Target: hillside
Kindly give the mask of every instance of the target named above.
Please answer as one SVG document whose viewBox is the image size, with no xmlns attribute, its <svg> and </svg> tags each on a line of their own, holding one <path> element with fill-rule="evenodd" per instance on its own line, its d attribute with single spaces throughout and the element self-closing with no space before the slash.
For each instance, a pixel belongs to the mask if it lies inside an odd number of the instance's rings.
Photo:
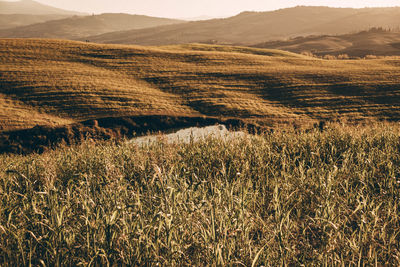
<svg viewBox="0 0 400 267">
<path fill-rule="evenodd" d="M 346 54 L 351 57 L 364 57 L 368 55 L 383 56 L 387 56 L 400 55 L 400 32 L 398 31 L 393 32 L 380 29 L 372 29 L 368 31 L 363 31 L 355 34 L 335 35 L 312 36 L 296 38 L 284 41 L 274 41 L 262 43 L 254 46 L 254 47 L 285 50 L 297 53 L 310 52 L 318 56 L 331 55 L 340 55 Z"/>
<path fill-rule="evenodd" d="M 75 16 L 67 18 L 29 25 L 0 31 L 0 37 L 11 38 L 27 38 L 46 38 L 69 39 L 74 39 L 85 38 L 86 36 L 124 30 L 139 29 L 183 22 L 179 20 L 153 17 L 140 15 L 118 14 L 100 14 L 102 15 L 86 16 Z"/>
<path fill-rule="evenodd" d="M 32 0 L 21 0 L 14 2 L 4 1 L 0 1 L 0 14 L 19 14 L 42 15 L 55 14 L 64 15 L 85 15 L 85 13 L 78 12 L 65 10 L 57 8 L 42 4 Z"/>
<path fill-rule="evenodd" d="M 59 15 L 55 14 L 45 15 L 39 15 L 17 14 L 0 14 L 0 30 L 12 28 L 29 25 L 32 24 L 41 23 L 52 20 L 62 19 L 70 16 L 68 15 Z"/>
<path fill-rule="evenodd" d="M 236 16 L 224 19 L 217 19 L 166 26 L 142 30 L 124 31 L 89 37 L 90 40 L 101 43 L 133 44 L 144 45 L 162 45 L 188 43 L 211 43 L 243 45 L 252 45 L 267 41 L 300 36 L 330 34 L 344 34 L 368 29 L 375 26 L 395 28 L 400 26 L 400 8 L 374 8 L 354 9 L 344 8 L 310 7 L 301 6 L 268 12 L 244 12 Z"/>
<path fill-rule="evenodd" d="M 268 125 L 281 122 L 306 122 L 329 119 L 347 119 L 352 120 L 377 119 L 400 120 L 399 60 L 392 59 L 362 60 L 322 60 L 276 50 L 209 45 L 190 45 L 151 47 L 108 45 L 56 40 L 14 39 L 0 39 L 0 119 L 2 130 L 21 129 L 41 125 L 59 125 L 97 118 L 146 115 L 211 116 L 236 118 Z"/>
</svg>

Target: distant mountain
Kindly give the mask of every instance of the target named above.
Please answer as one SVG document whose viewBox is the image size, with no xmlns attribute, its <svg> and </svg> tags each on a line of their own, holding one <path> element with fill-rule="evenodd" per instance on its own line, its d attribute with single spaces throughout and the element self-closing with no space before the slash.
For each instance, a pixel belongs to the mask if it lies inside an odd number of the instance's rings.
<svg viewBox="0 0 400 267">
<path fill-rule="evenodd" d="M 102 15 L 86 16 L 77 16 L 69 17 L 64 19 L 48 21 L 43 23 L 34 24 L 5 30 L 0 30 L 0 37 L 5 37 L 9 38 L 13 37 L 22 38 L 31 38 L 35 37 L 40 38 L 79 39 L 81 38 L 85 39 L 88 35 L 96 35 L 111 32 L 135 29 L 139 29 L 183 22 L 179 20 L 153 17 L 139 15 L 117 14 L 100 14 Z"/>
<path fill-rule="evenodd" d="M 14 2 L 0 1 L 0 14 L 19 14 L 42 15 L 53 14 L 70 15 L 86 15 L 88 14 L 78 12 L 65 10 L 53 7 L 46 5 L 30 0 L 22 0 L 20 1 Z"/>
<path fill-rule="evenodd" d="M 186 17 L 178 18 L 185 21 L 198 21 L 214 19 L 219 18 L 224 18 L 227 16 L 220 16 L 216 17 L 204 15 L 200 16 L 192 17 Z"/>
<path fill-rule="evenodd" d="M 285 41 L 277 41 L 262 43 L 254 46 L 254 47 L 284 50 L 298 53 L 305 52 L 310 52 L 316 55 L 322 56 L 327 55 L 340 55 L 346 54 L 351 57 L 364 57 L 368 55 L 383 56 L 396 55 L 400 55 L 400 32 L 398 31 L 393 32 L 378 28 L 373 28 L 373 29 L 353 34 L 340 35 L 334 36 L 331 35 L 303 37 L 292 39 Z"/>
<path fill-rule="evenodd" d="M 90 40 L 102 43 L 136 44 L 145 45 L 161 45 L 185 43 L 211 43 L 245 45 L 249 45 L 272 40 L 302 36 L 328 34 L 342 34 L 369 29 L 374 26 L 391 27 L 398 27 L 400 23 L 400 8 L 368 8 L 360 9 L 298 6 L 294 8 L 283 9 L 270 12 L 244 12 L 234 17 L 202 21 L 138 30 L 122 31 L 89 37 Z"/>
<path fill-rule="evenodd" d="M 4 29 L 17 27 L 24 26 L 37 23 L 41 23 L 52 20 L 62 19 L 70 16 L 68 15 L 60 15 L 56 14 L 42 15 L 38 15 L 18 14 L 0 14 L 0 29 Z"/>
</svg>

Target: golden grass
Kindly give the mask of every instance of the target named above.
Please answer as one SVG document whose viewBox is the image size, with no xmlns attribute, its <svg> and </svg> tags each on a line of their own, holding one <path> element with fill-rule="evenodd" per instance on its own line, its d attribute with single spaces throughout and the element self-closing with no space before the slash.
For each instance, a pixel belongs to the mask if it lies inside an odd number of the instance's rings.
<svg viewBox="0 0 400 267">
<path fill-rule="evenodd" d="M 158 47 L 149 47 L 114 45 L 104 45 L 69 41 L 36 39 L 0 39 L 0 107 L 3 111 L 1 125 L 5 129 L 17 129 L 30 127 L 34 124 L 48 124 L 44 118 L 54 118 L 51 123 L 63 123 L 109 116 L 129 116 L 153 114 L 174 115 L 202 115 L 235 117 L 270 124 L 276 121 L 296 121 L 303 123 L 323 119 L 347 119 L 351 120 L 374 119 L 396 120 L 400 118 L 399 99 L 400 59 L 344 60 L 323 60 L 276 50 L 196 44 Z M 24 116 L 16 116 L 19 112 Z"/>
<path fill-rule="evenodd" d="M 72 122 L 72 121 L 65 118 L 54 116 L 50 114 L 42 113 L 38 110 L 17 101 L 13 99 L 10 99 L 5 96 L 0 94 L 0 120 L 1 122 L 0 126 L 0 130 L 3 130 L 13 128 L 20 128 L 33 127 L 36 125 L 43 125 L 54 126 L 62 124 L 68 124 Z"/>
<path fill-rule="evenodd" d="M 282 131 L 254 136 L 245 136 L 228 140 L 211 138 L 189 144 L 169 144 L 161 141 L 142 147 L 132 143 L 97 143 L 88 141 L 76 146 L 62 146 L 55 150 L 26 156 L 0 155 L 0 266 L 11 266 L 240 266 L 399 266 L 400 262 L 400 153 L 399 125 L 381 123 L 364 127 L 345 127 L 329 123 L 325 131 L 294 132 Z"/>
</svg>

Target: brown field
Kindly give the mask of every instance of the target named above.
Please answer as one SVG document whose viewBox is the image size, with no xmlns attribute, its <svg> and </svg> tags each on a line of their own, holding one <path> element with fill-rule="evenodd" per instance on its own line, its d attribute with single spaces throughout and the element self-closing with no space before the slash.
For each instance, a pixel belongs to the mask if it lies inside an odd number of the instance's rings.
<svg viewBox="0 0 400 267">
<path fill-rule="evenodd" d="M 0 156 L 0 266 L 151 266 L 400 266 L 400 205 L 400 130 L 398 123 L 378 122 L 362 126 L 332 122 L 322 123 L 328 120 L 348 121 L 399 120 L 399 60 L 392 58 L 360 60 L 326 60 L 275 50 L 193 44 L 163 47 L 117 46 L 55 40 L 0 39 L 0 107 L 1 113 L 0 152 L 11 152 Z M 273 131 L 228 140 L 211 138 L 188 144 L 157 142 L 144 146 L 117 140 L 98 142 L 84 137 L 126 137 L 138 133 L 198 125 L 223 123 L 236 127 L 245 122 L 257 127 L 278 127 Z M 320 121 L 320 129 L 278 129 L 281 123 L 302 126 Z M 40 154 L 12 155 L 12 153 L 45 152 Z M 45 151 L 47 146 L 59 145 L 57 149 Z"/>
<path fill-rule="evenodd" d="M 68 41 L 33 39 L 0 39 L 0 117 L 0 126 L 3 131 L 28 128 L 38 125 L 52 126 L 105 117 L 152 115 L 231 117 L 270 126 L 280 122 L 301 123 L 313 123 L 319 120 L 396 120 L 400 118 L 399 99 L 400 59 L 342 60 L 323 60 L 277 50 L 195 44 L 174 46 L 152 47 L 105 45 Z"/>
</svg>

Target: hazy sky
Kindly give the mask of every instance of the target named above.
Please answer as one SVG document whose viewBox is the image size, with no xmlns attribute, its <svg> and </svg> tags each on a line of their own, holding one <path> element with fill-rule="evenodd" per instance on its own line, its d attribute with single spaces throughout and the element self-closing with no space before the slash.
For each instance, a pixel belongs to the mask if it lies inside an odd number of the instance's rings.
<svg viewBox="0 0 400 267">
<path fill-rule="evenodd" d="M 142 14 L 163 17 L 174 17 L 178 18 L 189 17 L 194 17 L 203 15 L 214 16 L 229 16 L 237 14 L 243 11 L 264 11 L 300 5 L 304 5 L 342 7 L 368 7 L 391 6 L 400 6 L 400 0 L 36 0 L 36 1 L 53 6 L 66 9 L 92 13 L 119 12 L 135 14 Z"/>
</svg>

